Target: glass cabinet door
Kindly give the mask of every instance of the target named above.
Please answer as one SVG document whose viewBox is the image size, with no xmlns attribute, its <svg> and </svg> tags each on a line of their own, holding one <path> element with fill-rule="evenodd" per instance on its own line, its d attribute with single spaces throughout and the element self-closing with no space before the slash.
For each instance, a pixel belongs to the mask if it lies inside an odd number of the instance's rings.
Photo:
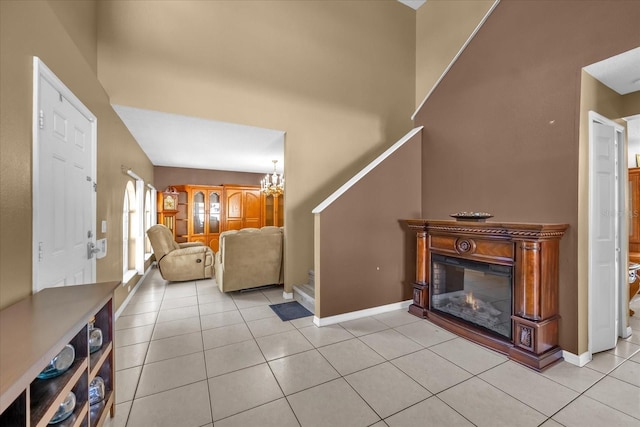
<svg viewBox="0 0 640 427">
<path fill-rule="evenodd" d="M 264 222 L 265 226 L 271 226 L 275 225 L 274 210 L 274 195 L 267 195 L 264 200 L 265 205 Z"/>
<path fill-rule="evenodd" d="M 209 233 L 220 233 L 220 193 L 211 191 L 209 194 Z"/>
<path fill-rule="evenodd" d="M 204 234 L 205 214 L 205 195 L 202 191 L 198 191 L 193 194 L 193 234 Z"/>
</svg>

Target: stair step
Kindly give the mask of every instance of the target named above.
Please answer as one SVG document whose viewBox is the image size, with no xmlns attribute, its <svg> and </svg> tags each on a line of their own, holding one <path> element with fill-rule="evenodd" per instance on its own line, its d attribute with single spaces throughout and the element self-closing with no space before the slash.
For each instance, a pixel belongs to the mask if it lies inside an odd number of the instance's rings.
<svg viewBox="0 0 640 427">
<path fill-rule="evenodd" d="M 313 287 L 315 283 L 315 275 L 314 270 L 309 270 L 308 275 L 308 283 Z"/>
<path fill-rule="evenodd" d="M 304 293 L 308 295 L 313 298 L 315 298 L 315 288 L 313 285 L 309 284 L 301 284 L 299 285 L 295 285 L 294 288 L 297 287 L 299 291 L 299 292 Z"/>
<path fill-rule="evenodd" d="M 294 285 L 293 287 L 294 299 L 311 312 L 314 313 L 315 309 L 315 291 L 314 287 L 308 284 L 304 284 L 300 285 Z"/>
</svg>

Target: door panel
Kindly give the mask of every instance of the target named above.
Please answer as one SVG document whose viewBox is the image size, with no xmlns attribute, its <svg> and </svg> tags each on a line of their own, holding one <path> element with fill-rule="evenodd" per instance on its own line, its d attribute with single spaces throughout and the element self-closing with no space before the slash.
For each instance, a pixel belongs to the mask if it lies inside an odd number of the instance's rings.
<svg viewBox="0 0 640 427">
<path fill-rule="evenodd" d="M 227 193 L 226 203 L 226 212 L 227 220 L 233 220 L 240 221 L 243 215 L 242 210 L 243 198 L 243 194 L 241 190 L 232 190 Z"/>
<path fill-rule="evenodd" d="M 209 238 L 208 245 L 212 250 L 214 252 L 218 252 L 219 248 L 219 234 L 214 234 L 216 235 L 211 235 Z"/>
<path fill-rule="evenodd" d="M 92 123 L 48 81 L 41 77 L 39 81 L 39 109 L 42 122 L 38 134 L 37 158 L 38 176 L 35 207 L 38 211 L 38 222 L 36 232 L 38 255 L 36 260 L 37 276 L 36 291 L 47 287 L 87 283 L 93 282 L 95 263 L 94 258 L 88 259 L 87 246 L 94 236 L 93 173 L 92 166 L 94 154 L 91 141 Z"/>
<path fill-rule="evenodd" d="M 617 341 L 616 324 L 616 287 L 620 279 L 618 274 L 619 252 L 619 247 L 617 213 L 618 206 L 617 199 L 617 150 L 615 138 L 615 129 L 611 126 L 599 123 L 593 123 L 592 132 L 592 154 L 593 158 L 591 204 L 591 227 L 590 292 L 591 306 L 590 310 L 592 333 L 590 345 L 592 353 L 603 351 L 615 347 Z"/>
<path fill-rule="evenodd" d="M 261 205 L 261 199 L 259 190 L 254 191 L 250 190 L 245 190 L 244 193 L 245 194 L 244 201 L 244 227 L 250 227 L 259 228 L 261 225 L 261 216 L 262 212 Z"/>
</svg>

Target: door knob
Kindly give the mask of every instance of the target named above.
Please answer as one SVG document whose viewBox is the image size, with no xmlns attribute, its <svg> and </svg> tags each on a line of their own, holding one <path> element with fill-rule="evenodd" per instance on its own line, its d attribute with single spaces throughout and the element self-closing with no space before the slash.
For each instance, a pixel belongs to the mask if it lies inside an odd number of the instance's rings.
<svg viewBox="0 0 640 427">
<path fill-rule="evenodd" d="M 100 252 L 100 249 L 96 247 L 94 243 L 92 242 L 88 242 L 87 245 L 87 255 L 88 259 L 94 258 L 93 257 L 93 255 L 96 254 Z"/>
</svg>

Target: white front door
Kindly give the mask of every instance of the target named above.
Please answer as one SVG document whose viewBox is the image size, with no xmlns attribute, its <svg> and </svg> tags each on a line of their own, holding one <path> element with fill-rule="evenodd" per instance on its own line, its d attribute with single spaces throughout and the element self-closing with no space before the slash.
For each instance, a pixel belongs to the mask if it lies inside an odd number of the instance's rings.
<svg viewBox="0 0 640 427">
<path fill-rule="evenodd" d="M 621 149 L 625 146 L 621 139 L 622 127 L 603 117 L 590 112 L 590 213 L 589 278 L 589 351 L 594 353 L 610 349 L 616 346 L 617 339 L 618 305 L 617 298 L 620 286 L 626 278 L 626 258 L 620 258 L 623 252 L 622 237 L 627 238 L 624 232 L 624 201 L 621 194 L 624 176 L 620 173 L 622 162 Z"/>
<path fill-rule="evenodd" d="M 34 199 L 34 292 L 51 287 L 95 282 L 95 256 L 87 250 L 95 241 L 95 118 L 89 117 L 86 109 L 53 74 L 36 59 L 36 66 L 34 82 L 34 120 L 34 178 L 33 183 Z"/>
</svg>

